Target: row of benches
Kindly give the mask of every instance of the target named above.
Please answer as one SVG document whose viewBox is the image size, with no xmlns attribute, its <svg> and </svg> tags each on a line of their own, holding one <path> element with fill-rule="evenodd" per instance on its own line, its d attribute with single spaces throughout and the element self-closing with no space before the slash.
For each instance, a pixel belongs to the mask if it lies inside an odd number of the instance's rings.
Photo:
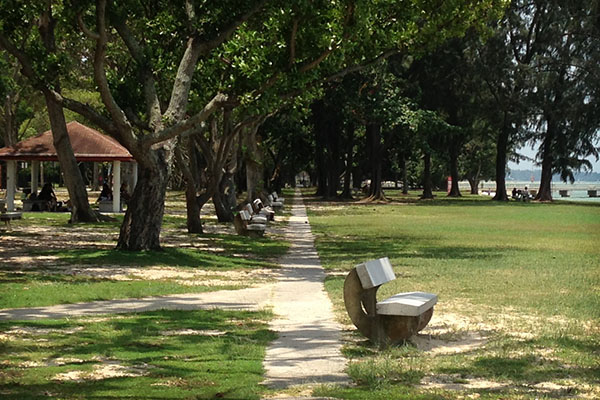
<svg viewBox="0 0 600 400">
<path fill-rule="evenodd" d="M 284 203 L 284 199 L 278 196 L 276 192 L 274 192 L 267 197 L 268 204 L 266 207 L 261 200 L 257 199 L 251 203 L 247 203 L 234 218 L 234 223 L 237 233 L 243 235 L 253 237 L 260 237 L 264 235 L 268 221 L 274 221 L 275 210 L 283 207 Z"/>
</svg>

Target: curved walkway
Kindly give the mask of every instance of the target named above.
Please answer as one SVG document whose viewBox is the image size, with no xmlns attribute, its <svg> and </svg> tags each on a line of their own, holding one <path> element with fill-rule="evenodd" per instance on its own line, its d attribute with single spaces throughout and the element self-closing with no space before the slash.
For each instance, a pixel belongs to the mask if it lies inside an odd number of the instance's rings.
<svg viewBox="0 0 600 400">
<path fill-rule="evenodd" d="M 286 237 L 291 243 L 290 251 L 281 260 L 281 273 L 276 283 L 245 289 L 151 297 L 147 298 L 101 301 L 30 308 L 0 310 L 0 320 L 17 319 L 21 320 L 51 318 L 57 319 L 78 316 L 140 312 L 162 309 L 192 310 L 197 309 L 257 310 L 272 307 L 276 316 L 269 328 L 279 333 L 279 337 L 269 346 L 264 363 L 266 374 L 265 384 L 275 388 L 283 388 L 296 385 L 322 383 L 348 383 L 348 378 L 344 371 L 346 362 L 341 353 L 341 327 L 335 321 L 331 303 L 324 290 L 323 283 L 325 276 L 314 245 L 314 240 L 301 197 L 298 191 L 295 197 L 289 224 L 286 230 Z"/>
</svg>

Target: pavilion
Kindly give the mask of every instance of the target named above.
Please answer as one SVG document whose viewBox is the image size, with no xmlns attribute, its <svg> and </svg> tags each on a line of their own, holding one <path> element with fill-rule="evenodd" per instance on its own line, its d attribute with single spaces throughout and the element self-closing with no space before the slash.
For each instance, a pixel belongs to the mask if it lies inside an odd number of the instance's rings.
<svg viewBox="0 0 600 400">
<path fill-rule="evenodd" d="M 134 184 L 137 179 L 137 166 L 133 157 L 126 148 L 121 145 L 114 139 L 78 122 L 74 121 L 67 124 L 67 130 L 76 160 L 80 162 L 113 162 L 113 212 L 120 212 L 121 162 L 134 162 Z M 8 211 L 14 211 L 14 202 L 16 190 L 16 174 L 18 161 L 25 162 L 32 161 L 31 176 L 31 192 L 36 194 L 39 184 L 38 179 L 40 167 L 40 161 L 58 161 L 57 153 L 53 144 L 52 132 L 49 130 L 37 136 L 22 141 L 12 146 L 0 148 L 0 160 L 5 160 L 7 164 L 7 184 L 6 205 Z"/>
</svg>

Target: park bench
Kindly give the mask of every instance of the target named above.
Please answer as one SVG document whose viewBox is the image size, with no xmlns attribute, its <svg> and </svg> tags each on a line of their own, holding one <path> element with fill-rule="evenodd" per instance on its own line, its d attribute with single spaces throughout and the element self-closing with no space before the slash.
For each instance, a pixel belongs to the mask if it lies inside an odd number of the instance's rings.
<svg viewBox="0 0 600 400">
<path fill-rule="evenodd" d="M 344 285 L 344 300 L 347 311 L 352 321 L 361 333 L 379 345 L 383 346 L 405 340 L 422 330 L 429 322 L 433 313 L 433 307 L 437 302 L 437 295 L 423 292 L 414 292 L 400 293 L 381 301 L 377 301 L 377 291 L 382 284 L 395 280 L 396 278 L 389 260 L 385 257 L 357 265 L 346 277 Z"/>
<path fill-rule="evenodd" d="M 21 219 L 22 217 L 22 213 L 18 212 L 2 212 L 0 215 L 0 221 L 4 221 L 8 229 L 11 229 L 11 222 L 12 220 Z"/>
<path fill-rule="evenodd" d="M 99 211 L 105 213 L 112 213 L 113 211 L 113 200 L 100 200 L 99 202 L 98 200 Z M 119 212 L 123 212 L 124 208 L 124 201 L 120 201 L 120 208 Z"/>
<path fill-rule="evenodd" d="M 282 203 L 283 204 L 285 203 L 285 199 L 284 198 L 279 196 L 276 191 L 275 191 L 270 194 L 273 196 L 274 201 L 277 201 Z"/>
<path fill-rule="evenodd" d="M 283 202 L 275 200 L 274 196 L 271 194 L 268 195 L 268 200 L 272 208 L 282 208 L 283 206 Z"/>
<path fill-rule="evenodd" d="M 250 216 L 250 223 L 266 224 L 268 219 L 266 216 L 255 213 L 254 209 L 250 203 L 247 203 L 243 208 Z"/>
<path fill-rule="evenodd" d="M 263 203 L 260 199 L 256 199 L 252 202 L 252 206 L 253 208 L 255 213 L 261 215 L 265 216 L 268 220 L 273 221 L 274 219 L 275 212 L 274 211 L 271 207 L 266 206 L 265 207 Z"/>
<path fill-rule="evenodd" d="M 237 234 L 253 237 L 262 237 L 264 234 L 266 228 L 265 224 L 256 223 L 252 223 L 250 214 L 243 208 L 234 218 L 234 224 Z"/>
</svg>

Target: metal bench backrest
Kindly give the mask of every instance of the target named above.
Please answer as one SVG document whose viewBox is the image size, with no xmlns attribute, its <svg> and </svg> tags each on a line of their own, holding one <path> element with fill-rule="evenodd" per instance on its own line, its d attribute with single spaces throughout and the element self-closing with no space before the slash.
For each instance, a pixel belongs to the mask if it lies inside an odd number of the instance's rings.
<svg viewBox="0 0 600 400">
<path fill-rule="evenodd" d="M 379 286 L 385 283 L 396 279 L 394 272 L 388 257 L 384 257 L 376 260 L 371 260 L 356 266 L 357 273 L 361 282 L 361 284 L 364 289 L 368 289 Z"/>
</svg>

